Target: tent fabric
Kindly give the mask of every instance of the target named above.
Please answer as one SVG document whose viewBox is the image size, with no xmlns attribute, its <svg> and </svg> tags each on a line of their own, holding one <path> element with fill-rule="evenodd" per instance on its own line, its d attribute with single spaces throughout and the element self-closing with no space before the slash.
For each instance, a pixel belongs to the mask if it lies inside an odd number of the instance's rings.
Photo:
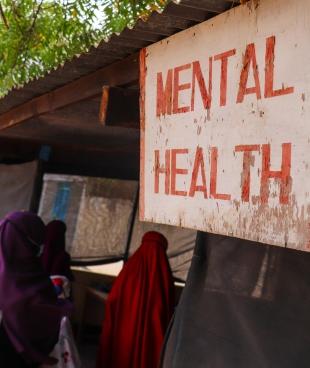
<svg viewBox="0 0 310 368">
<path fill-rule="evenodd" d="M 57 219 L 64 221 L 67 226 L 66 240 L 67 248 L 73 260 L 106 260 L 123 256 L 127 245 L 128 235 L 132 220 L 135 200 L 139 184 L 135 181 L 119 180 L 103 178 L 94 178 L 79 176 L 48 174 L 44 176 L 44 184 L 40 204 L 39 213 L 45 222 Z"/>
<path fill-rule="evenodd" d="M 194 230 L 184 229 L 172 226 L 139 221 L 139 215 L 137 210 L 129 251 L 130 249 L 130 255 L 133 254 L 138 247 L 143 234 L 149 231 L 156 231 L 161 233 L 167 238 L 169 246 L 167 252 L 168 257 L 172 272 L 174 277 L 183 281 L 186 280 L 192 257 L 196 239 L 197 231 Z"/>
<path fill-rule="evenodd" d="M 292 367 L 305 368 L 309 366 L 310 356 L 310 254 L 278 247 L 269 246 L 229 237 L 199 233 L 187 282 L 162 357 L 162 368 L 245 368 Z"/>
<path fill-rule="evenodd" d="M 4 164 L 0 164 L 0 185 L 1 189 L 0 198 L 0 218 L 2 218 L 8 213 L 19 210 L 30 210 L 31 201 L 37 169 L 37 161 L 32 161 L 27 163 L 10 165 Z"/>
<path fill-rule="evenodd" d="M 84 177 L 66 175 L 46 174 L 43 177 L 43 186 L 41 194 L 39 209 L 38 213 L 46 224 L 55 219 L 64 221 L 67 227 L 66 236 L 66 248 L 69 252 L 74 236 L 76 227 L 77 219 L 79 215 L 79 207 L 85 184 Z"/>
<path fill-rule="evenodd" d="M 126 255 L 129 237 L 131 236 L 129 247 L 129 255 L 133 254 L 139 246 L 143 234 L 148 231 L 157 231 L 163 234 L 169 240 L 168 258 L 174 277 L 185 282 L 192 257 L 197 231 L 170 226 L 138 221 L 138 211 L 134 214 L 138 188 L 138 182 L 103 178 L 92 178 L 80 176 L 48 174 L 44 176 L 44 184 L 40 203 L 39 214 L 46 223 L 54 219 L 63 220 L 67 226 L 66 241 L 67 249 L 74 261 L 106 261 L 120 259 Z M 134 226 L 131 232 L 134 215 Z"/>
</svg>

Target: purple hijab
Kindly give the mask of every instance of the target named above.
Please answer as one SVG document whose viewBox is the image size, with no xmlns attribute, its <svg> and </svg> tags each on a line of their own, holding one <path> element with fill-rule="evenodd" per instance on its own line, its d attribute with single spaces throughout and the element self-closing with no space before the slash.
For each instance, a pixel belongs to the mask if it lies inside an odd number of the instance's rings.
<svg viewBox="0 0 310 368">
<path fill-rule="evenodd" d="M 40 246 L 43 242 L 45 230 L 45 226 L 38 216 L 29 212 L 15 212 L 6 216 L 0 224 L 0 308 L 3 314 L 2 322 L 8 336 L 16 351 L 29 363 L 44 363 L 51 364 L 55 363 L 55 359 L 47 357 L 57 342 L 62 317 L 71 313 L 72 305 L 69 301 L 58 300 L 52 284 L 49 278 L 43 270 L 37 254 Z"/>
<path fill-rule="evenodd" d="M 44 243 L 44 248 L 43 253 L 41 257 L 42 264 L 44 269 L 48 275 L 59 275 L 64 276 L 68 278 L 68 280 L 73 281 L 73 276 L 72 272 L 70 268 L 70 255 L 66 252 L 65 247 L 65 238 L 66 226 L 64 222 L 59 220 L 54 220 L 49 223 L 46 227 L 46 231 Z"/>
</svg>

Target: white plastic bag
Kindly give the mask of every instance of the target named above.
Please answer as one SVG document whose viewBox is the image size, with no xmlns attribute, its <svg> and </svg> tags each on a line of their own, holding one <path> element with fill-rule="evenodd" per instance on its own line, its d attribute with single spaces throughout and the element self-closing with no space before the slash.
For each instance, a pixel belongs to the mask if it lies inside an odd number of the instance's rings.
<svg viewBox="0 0 310 368">
<path fill-rule="evenodd" d="M 41 366 L 41 368 L 81 368 L 81 363 L 72 332 L 70 321 L 67 317 L 63 317 L 61 324 L 58 344 L 55 345 L 54 349 L 50 355 L 52 357 L 58 359 L 58 363 L 52 366 L 46 365 Z"/>
</svg>

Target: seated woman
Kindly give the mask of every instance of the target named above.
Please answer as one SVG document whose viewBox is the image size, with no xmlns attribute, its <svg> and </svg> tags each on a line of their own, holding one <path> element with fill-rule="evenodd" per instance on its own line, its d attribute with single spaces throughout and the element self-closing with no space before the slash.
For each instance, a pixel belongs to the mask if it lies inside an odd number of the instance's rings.
<svg viewBox="0 0 310 368">
<path fill-rule="evenodd" d="M 65 249 L 65 240 L 66 226 L 64 222 L 59 220 L 52 220 L 46 227 L 46 233 L 44 243 L 44 249 L 41 258 L 43 268 L 51 278 L 58 296 L 65 298 L 69 298 L 71 294 L 71 283 L 74 279 L 73 274 L 70 268 L 70 256 Z"/>
<path fill-rule="evenodd" d="M 97 368 L 158 368 L 161 348 L 163 343 L 165 333 L 172 315 L 174 307 L 174 288 L 172 275 L 166 253 L 168 244 L 166 239 L 162 234 L 155 232 L 148 232 L 143 237 L 141 246 L 130 258 L 115 281 L 106 303 L 105 310 L 105 315 L 97 360 Z"/>
<path fill-rule="evenodd" d="M 15 212 L 6 216 L 0 224 L 0 309 L 2 313 L 2 319 L 0 329 L 0 367 L 7 367 L 22 368 L 37 367 L 44 363 L 51 365 L 57 363 L 56 359 L 49 356 L 58 340 L 62 317 L 72 314 L 72 305 L 70 301 L 58 299 L 50 279 L 43 270 L 41 263 L 38 257 L 42 248 L 45 230 L 45 226 L 38 216 L 29 212 Z"/>
</svg>

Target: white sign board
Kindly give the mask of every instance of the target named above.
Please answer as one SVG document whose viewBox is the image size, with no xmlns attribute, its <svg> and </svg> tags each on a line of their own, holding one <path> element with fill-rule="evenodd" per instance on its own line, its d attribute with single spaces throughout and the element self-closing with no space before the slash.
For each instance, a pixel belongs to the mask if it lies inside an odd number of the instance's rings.
<svg viewBox="0 0 310 368">
<path fill-rule="evenodd" d="M 140 219 L 191 228 L 277 245 L 304 250 L 310 250 L 310 45 L 310 0 L 260 0 L 240 6 L 142 50 L 140 58 L 141 74 L 141 168 Z"/>
</svg>

